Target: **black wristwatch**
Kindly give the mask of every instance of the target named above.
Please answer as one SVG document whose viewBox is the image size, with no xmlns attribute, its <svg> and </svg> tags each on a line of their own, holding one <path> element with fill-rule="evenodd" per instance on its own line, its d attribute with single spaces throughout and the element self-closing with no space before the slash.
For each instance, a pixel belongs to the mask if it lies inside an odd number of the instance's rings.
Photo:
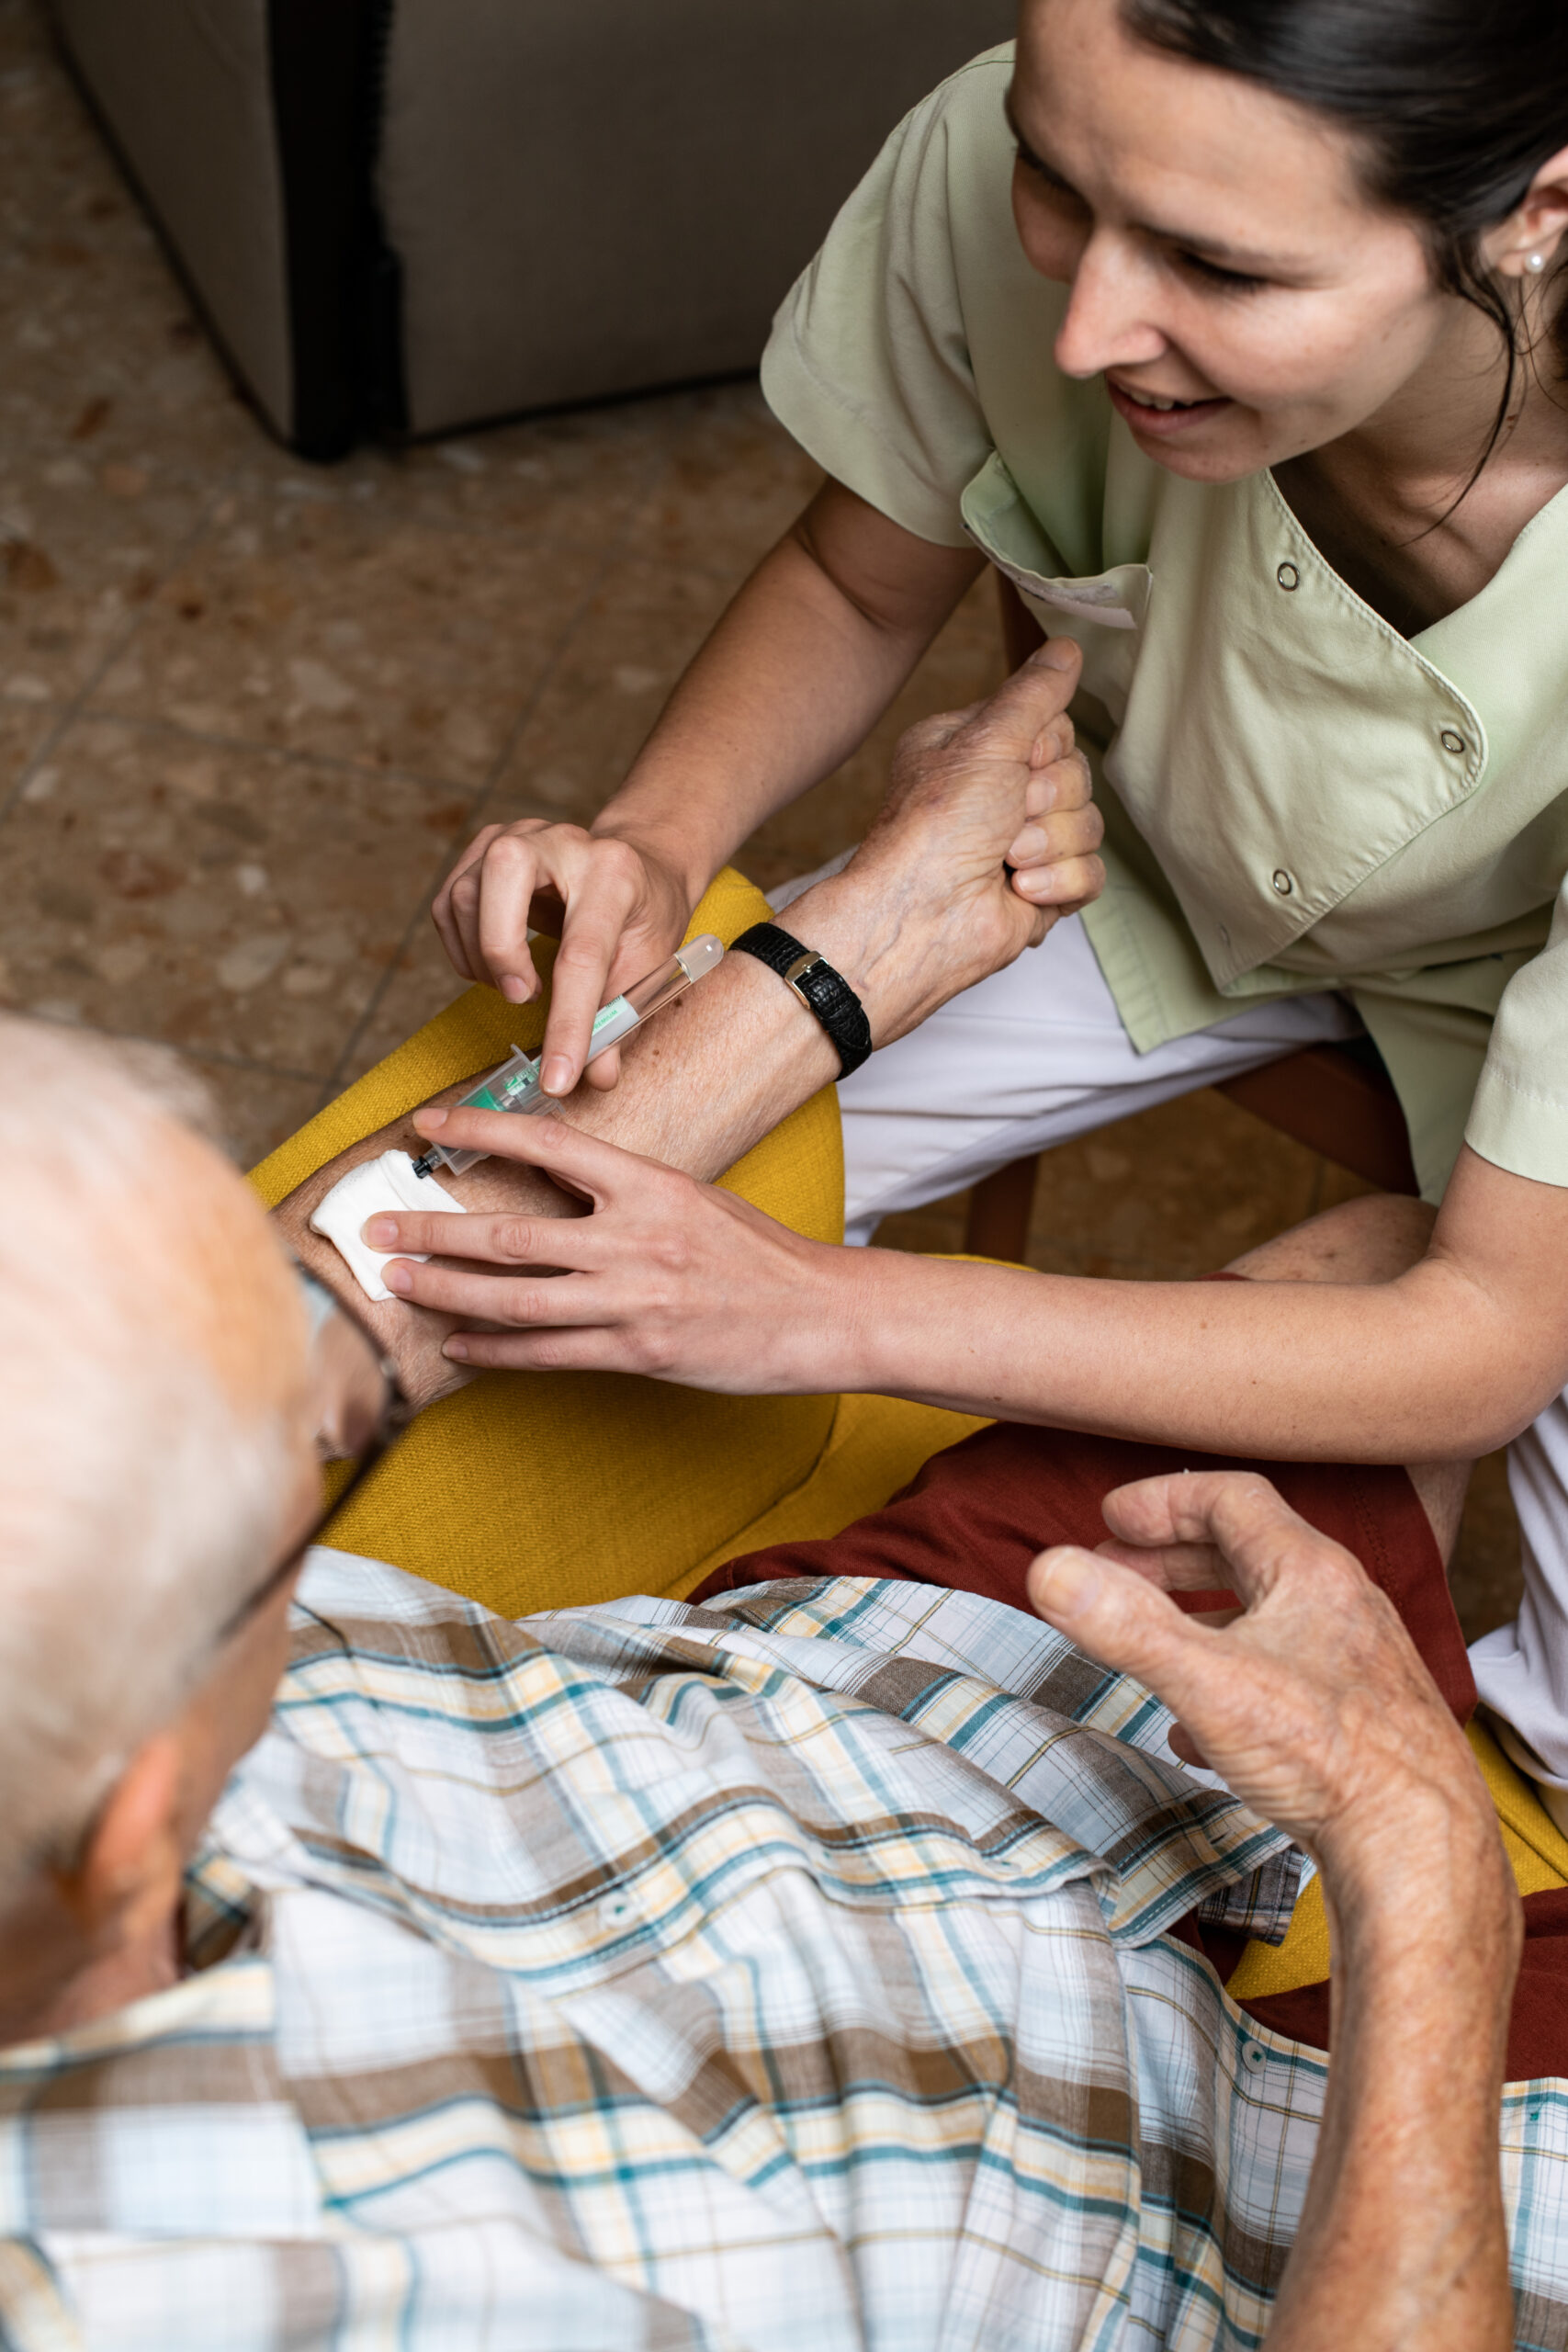
<svg viewBox="0 0 1568 2352">
<path fill-rule="evenodd" d="M 841 1078 L 847 1078 L 867 1059 L 873 1048 L 869 1024 L 862 1001 L 841 975 L 817 953 L 772 922 L 761 922 L 747 930 L 732 943 L 730 953 L 746 953 L 761 961 L 784 979 L 824 1029 L 840 1055 Z"/>
</svg>

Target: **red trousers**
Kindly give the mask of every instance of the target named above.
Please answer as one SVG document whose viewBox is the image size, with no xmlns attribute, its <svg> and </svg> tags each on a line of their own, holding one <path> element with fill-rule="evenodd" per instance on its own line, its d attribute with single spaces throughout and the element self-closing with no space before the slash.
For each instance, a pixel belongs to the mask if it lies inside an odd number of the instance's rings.
<svg viewBox="0 0 1568 2352">
<path fill-rule="evenodd" d="M 1102 1498 L 1117 1486 L 1180 1469 L 1248 1469 L 1268 1476 L 1300 1516 L 1353 1553 L 1395 1605 L 1449 1706 L 1462 1724 L 1475 1707 L 1476 1690 L 1439 1555 L 1424 1511 L 1404 1471 L 1391 1467 L 1250 1462 L 999 1422 L 932 1458 L 890 1504 L 828 1540 L 773 1546 L 727 1563 L 691 1597 L 697 1601 L 782 1577 L 893 1578 L 973 1591 L 1027 1610 L 1023 1576 L 1037 1551 L 1065 1542 L 1091 1547 L 1105 1538 Z M 1513 2081 L 1568 2073 L 1568 1889 L 1525 1898 L 1526 1946 L 1511 2024 L 1507 2073 Z M 1243 2005 L 1266 2026 L 1320 2048 L 1328 2047 L 1329 1988 L 1325 1982 Z M 1240 1941 L 1189 1924 L 1183 1937 L 1207 1951 L 1224 1978 L 1240 1955 Z"/>
</svg>

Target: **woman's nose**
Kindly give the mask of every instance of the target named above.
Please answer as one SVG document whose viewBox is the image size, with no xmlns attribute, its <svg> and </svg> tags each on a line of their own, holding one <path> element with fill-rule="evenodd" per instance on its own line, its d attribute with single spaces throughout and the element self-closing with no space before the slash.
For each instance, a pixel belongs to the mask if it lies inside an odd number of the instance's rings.
<svg viewBox="0 0 1568 2352">
<path fill-rule="evenodd" d="M 1068 304 L 1055 345 L 1055 358 L 1066 375 L 1087 379 L 1112 367 L 1132 367 L 1160 358 L 1168 347 L 1168 338 L 1149 314 L 1150 274 L 1126 241 L 1112 232 L 1098 231 L 1086 242 L 1070 286 Z"/>
</svg>

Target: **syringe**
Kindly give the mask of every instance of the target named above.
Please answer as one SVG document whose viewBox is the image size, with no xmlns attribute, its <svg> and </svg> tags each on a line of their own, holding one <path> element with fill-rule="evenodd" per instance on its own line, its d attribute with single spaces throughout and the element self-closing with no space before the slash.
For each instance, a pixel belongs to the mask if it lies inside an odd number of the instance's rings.
<svg viewBox="0 0 1568 2352">
<path fill-rule="evenodd" d="M 587 1062 L 618 1044 L 655 1012 L 718 965 L 726 950 L 714 934 L 702 934 L 684 945 L 672 958 L 603 1007 L 594 1018 Z M 552 1113 L 559 1107 L 559 1098 L 547 1095 L 540 1089 L 539 1058 L 514 1046 L 511 1057 L 455 1107 L 471 1107 L 525 1115 Z M 412 1164 L 415 1176 L 429 1176 L 443 1169 L 457 1174 L 491 1155 L 477 1149 L 448 1149 L 436 1143 Z"/>
</svg>

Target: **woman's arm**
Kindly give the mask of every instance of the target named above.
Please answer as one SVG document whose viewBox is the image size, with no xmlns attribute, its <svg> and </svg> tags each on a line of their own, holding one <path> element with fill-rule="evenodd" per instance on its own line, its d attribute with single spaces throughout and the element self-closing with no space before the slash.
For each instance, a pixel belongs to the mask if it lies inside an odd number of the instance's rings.
<svg viewBox="0 0 1568 2352">
<path fill-rule="evenodd" d="M 483 830 L 464 854 L 438 895 L 434 916 L 455 968 L 465 978 L 496 985 L 513 1002 L 530 1000 L 538 987 L 525 937 L 529 921 L 561 936 L 544 1050 L 546 1090 L 564 1094 L 581 1074 L 592 1015 L 610 995 L 662 961 L 678 943 L 692 910 L 714 875 L 762 820 L 828 774 L 856 748 L 896 695 L 982 565 L 979 554 L 920 540 L 840 484 L 829 481 L 744 586 L 689 668 L 621 790 L 589 829 L 536 820 Z"/>
<path fill-rule="evenodd" d="M 968 1410 L 1258 1457 L 1403 1462 L 1474 1457 L 1510 1441 L 1568 1382 L 1568 1191 L 1500 1170 L 1466 1148 L 1461 1153 L 1425 1258 L 1398 1278 L 1378 1284 L 1112 1283 L 952 1265 L 872 1250 L 843 1272 L 844 1295 L 836 1314 L 849 1386 L 908 1395 Z"/>
<path fill-rule="evenodd" d="M 694 902 L 730 854 L 765 818 L 836 768 L 865 739 L 983 566 L 974 548 L 953 548 L 919 539 L 840 484 L 829 481 L 740 591 L 682 679 L 625 784 L 591 827 L 592 836 L 652 845 L 685 876 Z"/>
<path fill-rule="evenodd" d="M 417 1270 L 413 1295 L 423 1303 L 513 1328 L 466 1336 L 463 1360 L 481 1365 L 626 1369 L 707 1388 L 753 1394 L 847 1390 L 903 1396 L 963 1410 L 1258 1458 L 1412 1463 L 1472 1458 L 1512 1439 L 1568 1381 L 1568 1190 L 1513 1176 L 1464 1151 L 1425 1258 L 1386 1282 L 1120 1283 L 811 1244 L 669 1169 L 653 1170 L 581 1137 L 568 1172 L 599 1204 L 573 1237 L 568 1282 L 530 1280 L 527 1258 L 491 1250 L 476 1219 L 458 1246 L 483 1273 Z M 508 1149 L 527 1159 L 536 1145 L 521 1133 Z"/>
</svg>

